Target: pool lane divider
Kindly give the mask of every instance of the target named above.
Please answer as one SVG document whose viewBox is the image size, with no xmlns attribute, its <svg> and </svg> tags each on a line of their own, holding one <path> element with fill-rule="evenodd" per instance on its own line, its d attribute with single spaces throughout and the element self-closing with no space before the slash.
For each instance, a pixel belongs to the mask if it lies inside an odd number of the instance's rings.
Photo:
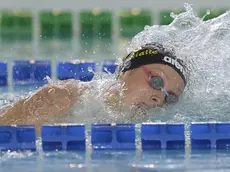
<svg viewBox="0 0 230 172">
<path fill-rule="evenodd" d="M 96 71 L 103 72 L 103 73 L 112 74 L 116 72 L 117 65 L 115 60 L 104 60 L 99 63 L 102 65 L 97 65 L 96 62 L 87 60 L 76 60 L 72 61 L 68 61 L 58 62 L 55 67 L 56 74 L 56 78 L 60 80 L 73 79 L 79 80 L 84 82 L 85 81 L 91 81 L 93 78 Z M 22 86 L 20 85 L 30 86 L 32 85 L 39 86 L 43 85 L 47 83 L 47 76 L 53 79 L 52 69 L 52 65 L 50 60 L 14 60 L 12 64 L 12 77 L 12 81 L 14 86 Z M 4 87 L 8 86 L 8 63 L 4 62 L 0 62 L 0 87 Z"/>
<path fill-rule="evenodd" d="M 221 122 L 223 123 L 192 123 L 190 127 L 190 134 L 191 144 L 193 149 L 230 149 L 230 123 L 226 122 Z"/>
<path fill-rule="evenodd" d="M 92 124 L 90 133 L 92 148 L 94 150 L 136 150 L 136 139 L 141 141 L 142 150 L 182 150 L 186 148 L 185 125 L 183 124 L 157 123 L 141 123 L 141 134 L 139 140 L 135 130 L 137 129 L 135 124 L 119 124 L 113 123 L 111 124 Z M 42 149 L 45 151 L 86 151 L 86 129 L 84 124 L 59 124 L 55 125 L 43 125 L 41 129 Z M 230 149 L 230 122 L 196 122 L 190 124 L 189 129 L 190 137 L 186 138 L 190 141 L 190 147 L 195 150 Z M 9 125 L 5 126 L 0 126 L 0 151 L 13 150 L 29 150 L 36 151 L 36 132 L 33 125 Z"/>
<path fill-rule="evenodd" d="M 135 124 L 92 124 L 91 127 L 91 138 L 92 148 L 95 150 L 133 150 L 136 148 L 135 145 Z"/>
<path fill-rule="evenodd" d="M 162 123 L 160 124 L 142 124 L 141 131 L 141 135 L 142 149 L 145 150 L 150 150 L 169 149 L 184 149 L 185 147 L 185 133 L 184 124 L 170 124 Z"/>
<path fill-rule="evenodd" d="M 28 61 L 30 60 L 24 61 L 26 60 L 15 60 L 13 63 L 13 84 L 16 85 L 35 85 L 46 84 L 47 82 L 46 76 L 51 77 L 52 73 L 51 72 L 51 61 L 45 60 L 35 60 L 37 61 L 32 60 Z"/>
<path fill-rule="evenodd" d="M 85 132 L 85 126 L 83 125 L 54 125 L 56 126 L 48 125 L 44 125 L 46 126 L 42 126 L 41 136 L 42 138 L 42 147 L 44 151 L 67 150 L 65 151 L 81 150 L 85 150 L 85 139 L 86 141 Z"/>
<path fill-rule="evenodd" d="M 0 62 L 0 86 L 7 86 L 8 80 L 8 67 L 7 63 L 3 62 Z"/>
<path fill-rule="evenodd" d="M 36 149 L 36 137 L 35 130 L 34 126 L 30 125 L 12 125 L 8 126 L 0 126 L 0 150 L 3 151 L 9 150 L 18 151 L 23 151 L 28 150 L 35 151 Z"/>
</svg>

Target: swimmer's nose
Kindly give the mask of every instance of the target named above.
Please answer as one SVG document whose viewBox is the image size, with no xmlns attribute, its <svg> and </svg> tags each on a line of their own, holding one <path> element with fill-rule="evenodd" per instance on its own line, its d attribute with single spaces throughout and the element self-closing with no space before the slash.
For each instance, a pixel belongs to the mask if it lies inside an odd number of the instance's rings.
<svg viewBox="0 0 230 172">
<path fill-rule="evenodd" d="M 153 103 L 159 105 L 160 103 L 160 99 L 156 97 L 152 97 L 151 99 Z"/>
<path fill-rule="evenodd" d="M 161 99 L 160 98 L 156 96 L 152 96 L 151 99 L 151 104 L 155 107 L 160 105 L 161 103 Z"/>
</svg>

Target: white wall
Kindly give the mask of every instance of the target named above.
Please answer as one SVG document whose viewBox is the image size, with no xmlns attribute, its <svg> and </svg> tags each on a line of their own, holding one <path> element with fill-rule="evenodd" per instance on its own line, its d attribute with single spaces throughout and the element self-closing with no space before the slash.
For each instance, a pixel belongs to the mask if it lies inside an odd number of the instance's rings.
<svg viewBox="0 0 230 172">
<path fill-rule="evenodd" d="M 229 0 L 174 0 L 0 0 L 0 9 L 24 9 L 26 8 L 35 10 L 38 9 L 51 9 L 55 8 L 64 9 L 68 9 L 77 11 L 83 9 L 96 8 L 94 7 L 115 9 L 115 10 L 125 8 L 134 8 L 138 7 L 145 8 L 149 8 L 153 10 L 156 10 L 165 8 L 174 9 L 183 8 L 185 2 L 192 3 L 195 9 L 202 7 L 215 8 L 220 8 L 222 7 L 229 8 L 230 6 Z"/>
</svg>

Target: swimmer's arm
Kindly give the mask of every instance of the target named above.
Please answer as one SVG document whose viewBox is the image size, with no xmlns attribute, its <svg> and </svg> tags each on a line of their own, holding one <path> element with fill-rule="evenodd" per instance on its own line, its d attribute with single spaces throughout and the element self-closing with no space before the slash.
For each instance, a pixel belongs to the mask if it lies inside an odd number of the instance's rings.
<svg viewBox="0 0 230 172">
<path fill-rule="evenodd" d="M 75 80 L 68 80 L 66 81 L 58 81 L 58 85 L 48 85 L 42 88 L 33 95 L 25 99 L 20 100 L 14 104 L 8 107 L 8 108 L 4 113 L 0 115 L 0 124 L 4 125 L 11 124 L 32 124 L 39 127 L 45 123 L 50 121 L 58 117 L 68 114 L 71 108 L 78 100 L 80 96 L 85 88 L 82 87 L 80 82 Z"/>
</svg>

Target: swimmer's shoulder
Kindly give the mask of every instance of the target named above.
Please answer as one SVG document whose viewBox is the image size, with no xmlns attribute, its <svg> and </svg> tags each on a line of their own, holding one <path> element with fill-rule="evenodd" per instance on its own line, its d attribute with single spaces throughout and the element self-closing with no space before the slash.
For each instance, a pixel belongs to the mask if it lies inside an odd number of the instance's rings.
<svg viewBox="0 0 230 172">
<path fill-rule="evenodd" d="M 104 102 L 109 106 L 116 109 L 120 109 L 122 98 L 122 94 L 123 86 L 121 82 L 116 80 L 110 79 L 111 80 L 107 80 L 105 84 L 103 86 L 103 90 L 102 95 L 103 93 Z"/>
</svg>

